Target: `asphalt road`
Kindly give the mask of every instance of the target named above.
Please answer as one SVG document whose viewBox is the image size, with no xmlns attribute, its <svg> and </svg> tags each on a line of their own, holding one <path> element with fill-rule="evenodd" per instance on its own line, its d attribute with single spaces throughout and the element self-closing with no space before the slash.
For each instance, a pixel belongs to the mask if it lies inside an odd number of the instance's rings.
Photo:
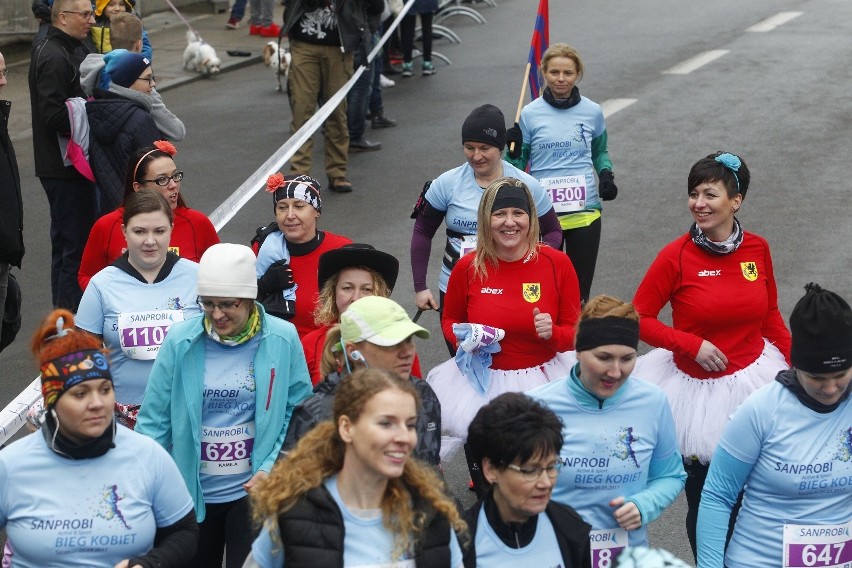
<svg viewBox="0 0 852 568">
<path fill-rule="evenodd" d="M 608 0 L 591 3 L 551 1 L 551 42 L 566 41 L 579 49 L 587 67 L 580 91 L 594 100 L 625 107 L 607 117 L 609 147 L 620 192 L 617 200 L 606 204 L 601 249 L 593 291 L 630 298 L 657 251 L 687 229 L 691 219 L 686 207 L 686 176 L 694 160 L 722 148 L 742 155 L 752 172 L 752 185 L 739 217 L 744 227 L 765 237 L 772 247 L 781 310 L 786 319 L 807 282 L 816 281 L 851 300 L 848 188 L 846 166 L 852 144 L 852 112 L 849 33 L 852 4 L 841 0 L 769 0 L 698 2 L 655 0 L 639 3 Z M 349 176 L 356 189 L 349 196 L 325 193 L 320 227 L 397 254 L 403 266 L 393 298 L 415 313 L 408 254 L 412 223 L 407 216 L 424 182 L 463 162 L 459 126 L 472 108 L 487 102 L 500 106 L 510 121 L 516 106 L 537 0 L 503 0 L 497 8 L 480 8 L 489 23 L 482 25 L 458 17 L 449 23 L 464 42 L 436 41 L 435 49 L 452 59 L 451 67 L 438 62 L 436 76 L 398 79 L 396 88 L 385 90 L 385 114 L 398 120 L 400 127 L 367 133 L 369 139 L 383 142 L 383 151 L 351 156 Z M 182 191 L 191 206 L 210 213 L 287 138 L 290 118 L 286 99 L 274 90 L 274 78 L 267 68 L 257 65 L 166 92 L 166 104 L 185 121 L 189 135 L 178 147 L 177 163 L 186 173 Z M 37 373 L 25 346 L 38 320 L 49 310 L 49 247 L 47 203 L 40 185 L 32 175 L 31 139 L 16 141 L 25 194 L 27 255 L 21 278 L 27 316 L 18 341 L 0 355 L 0 404 L 11 400 Z M 220 233 L 224 241 L 248 243 L 256 228 L 272 220 L 271 199 L 259 194 Z M 651 526 L 651 543 L 690 559 L 682 522 L 684 511 L 679 502 Z M 425 371 L 447 357 L 435 314 L 424 314 L 420 321 L 437 337 L 417 344 Z M 462 463 L 453 463 L 447 472 L 454 492 L 466 503 L 473 502 Z M 753 26 L 785 11 L 801 14 L 767 31 L 748 31 Z M 436 238 L 430 272 L 435 291 L 443 241 Z M 675 66 L 716 49 L 707 60 L 682 74 Z M 318 139 L 314 175 L 325 184 L 320 135 Z"/>
</svg>

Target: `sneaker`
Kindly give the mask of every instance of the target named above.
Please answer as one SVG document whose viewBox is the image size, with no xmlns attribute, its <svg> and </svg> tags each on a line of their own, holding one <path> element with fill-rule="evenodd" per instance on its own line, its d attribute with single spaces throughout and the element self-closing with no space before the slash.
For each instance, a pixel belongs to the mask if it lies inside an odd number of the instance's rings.
<svg viewBox="0 0 852 568">
<path fill-rule="evenodd" d="M 260 35 L 260 31 L 262 28 L 262 26 L 251 24 L 250 27 L 250 35 L 255 35 L 259 36 Z"/>
<path fill-rule="evenodd" d="M 391 88 L 395 86 L 395 81 L 392 80 L 387 77 L 383 74 L 381 74 L 380 77 L 380 86 L 383 88 Z"/>
<path fill-rule="evenodd" d="M 225 23 L 225 28 L 229 30 L 234 30 L 238 28 L 240 24 L 240 20 L 234 17 L 230 17 L 226 24 Z"/>
<path fill-rule="evenodd" d="M 397 127 L 397 121 L 393 119 L 390 119 L 382 115 L 375 115 L 371 117 L 371 125 L 372 129 L 383 128 Z"/>
<path fill-rule="evenodd" d="M 436 71 L 431 61 L 422 61 L 422 76 L 429 76 L 435 74 Z"/>
<path fill-rule="evenodd" d="M 252 35 L 258 35 L 262 37 L 278 37 L 280 33 L 280 28 L 276 23 L 271 23 L 267 26 L 256 26 L 257 33 L 252 32 Z M 251 26 L 254 28 L 255 26 Z"/>
<path fill-rule="evenodd" d="M 402 77 L 412 77 L 413 75 L 413 62 L 404 62 L 402 66 Z"/>
<path fill-rule="evenodd" d="M 337 176 L 339 177 L 329 178 L 328 189 L 334 192 L 343 193 L 347 193 L 352 191 L 353 189 L 351 182 L 344 176 Z"/>
</svg>

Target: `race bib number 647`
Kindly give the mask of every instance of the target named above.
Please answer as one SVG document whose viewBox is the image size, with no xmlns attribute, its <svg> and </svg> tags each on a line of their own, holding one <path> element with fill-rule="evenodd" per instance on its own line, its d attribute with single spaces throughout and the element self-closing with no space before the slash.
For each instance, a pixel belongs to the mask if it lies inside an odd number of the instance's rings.
<svg viewBox="0 0 852 568">
<path fill-rule="evenodd" d="M 803 525 L 785 524 L 783 528 L 783 568 L 807 568 L 811 567 L 828 568 L 852 568 L 852 522 L 841 525 Z"/>
</svg>

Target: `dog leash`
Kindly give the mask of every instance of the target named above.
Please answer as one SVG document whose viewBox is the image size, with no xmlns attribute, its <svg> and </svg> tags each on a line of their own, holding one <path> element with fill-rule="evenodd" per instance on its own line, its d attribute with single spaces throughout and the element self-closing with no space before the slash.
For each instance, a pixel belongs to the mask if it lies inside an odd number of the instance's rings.
<svg viewBox="0 0 852 568">
<path fill-rule="evenodd" d="M 171 0 L 164 0 L 175 13 L 179 18 L 187 27 L 190 31 L 194 33 L 197 39 L 203 43 L 206 43 L 202 38 L 201 34 L 196 30 L 178 9 Z"/>
</svg>

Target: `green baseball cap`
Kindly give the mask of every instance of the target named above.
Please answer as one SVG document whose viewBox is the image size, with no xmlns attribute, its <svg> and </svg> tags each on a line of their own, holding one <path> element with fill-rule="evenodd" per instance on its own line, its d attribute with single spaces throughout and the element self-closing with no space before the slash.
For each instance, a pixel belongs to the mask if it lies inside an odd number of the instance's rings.
<svg viewBox="0 0 852 568">
<path fill-rule="evenodd" d="M 430 337 L 429 331 L 411 321 L 404 309 L 394 301 L 380 296 L 368 296 L 354 301 L 341 316 L 341 339 L 345 342 L 351 342 L 356 343 L 365 340 L 379 346 L 392 346 L 400 343 L 413 335 L 426 339 Z"/>
</svg>

